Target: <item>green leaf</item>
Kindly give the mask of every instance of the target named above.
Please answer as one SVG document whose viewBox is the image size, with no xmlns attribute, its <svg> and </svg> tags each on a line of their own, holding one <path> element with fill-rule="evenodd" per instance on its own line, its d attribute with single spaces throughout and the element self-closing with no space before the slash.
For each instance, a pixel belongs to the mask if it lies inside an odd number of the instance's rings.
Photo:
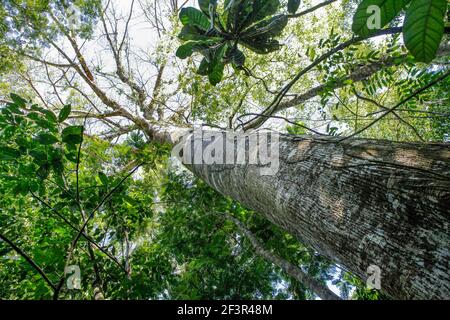
<svg viewBox="0 0 450 320">
<path fill-rule="evenodd" d="M 301 3 L 301 0 L 289 0 L 288 3 L 288 12 L 292 14 L 295 14 L 299 8 Z"/>
<path fill-rule="evenodd" d="M 0 146 L 0 161 L 14 161 L 20 156 L 20 152 L 18 150 L 8 147 L 6 147 Z"/>
<path fill-rule="evenodd" d="M 185 59 L 189 57 L 193 54 L 193 46 L 194 46 L 191 42 L 187 42 L 179 47 L 176 52 L 176 56 L 181 59 Z"/>
<path fill-rule="evenodd" d="M 209 79 L 210 83 L 214 86 L 218 84 L 222 79 L 224 74 L 224 69 L 225 65 L 223 61 L 223 58 L 225 54 L 228 47 L 227 44 L 223 44 L 217 48 L 213 51 L 213 57 L 210 64 L 210 68 Z"/>
<path fill-rule="evenodd" d="M 220 38 L 213 38 L 203 41 L 188 41 L 184 44 L 179 47 L 176 53 L 176 56 L 181 59 L 185 59 L 193 54 L 194 51 L 199 51 L 206 50 L 211 46 L 216 44 L 217 42 L 223 40 Z"/>
<path fill-rule="evenodd" d="M 56 123 L 57 121 L 57 117 L 52 111 L 48 110 L 44 110 L 41 112 L 43 112 L 47 120 L 53 123 Z"/>
<path fill-rule="evenodd" d="M 70 127 L 66 127 L 62 132 L 62 135 L 63 137 L 67 135 L 81 135 L 83 131 L 83 126 L 68 126 Z"/>
<path fill-rule="evenodd" d="M 208 75 L 210 72 L 210 64 L 206 58 L 203 58 L 201 62 L 197 71 L 198 74 L 204 76 Z"/>
<path fill-rule="evenodd" d="M 15 104 L 9 104 L 8 103 L 7 108 L 11 113 L 21 115 L 25 114 L 20 110 L 20 109 L 17 104 L 13 103 Z"/>
<path fill-rule="evenodd" d="M 210 0 L 198 0 L 199 8 L 201 9 L 203 13 L 208 14 L 209 14 L 209 8 Z"/>
<path fill-rule="evenodd" d="M 352 29 L 354 33 L 360 36 L 368 36 L 375 33 L 385 26 L 394 19 L 411 0 L 363 0 L 358 7 L 353 19 Z M 376 21 L 376 11 L 370 10 L 372 6 L 379 8 L 380 17 L 378 26 L 374 25 Z"/>
<path fill-rule="evenodd" d="M 41 151 L 35 150 L 33 150 L 29 152 L 30 156 L 32 156 L 35 163 L 39 165 L 47 161 L 47 154 Z"/>
<path fill-rule="evenodd" d="M 247 0 L 225 0 L 224 5 L 225 11 L 224 9 L 223 21 L 225 22 L 226 28 L 231 32 L 238 30 L 240 25 L 248 19 L 253 10 L 253 7 L 251 2 Z"/>
<path fill-rule="evenodd" d="M 254 0 L 253 3 L 253 9 L 249 19 L 245 22 L 244 27 L 248 26 L 255 22 L 257 22 L 267 17 L 274 15 L 278 12 L 280 5 L 280 1 L 278 0 Z"/>
<path fill-rule="evenodd" d="M 230 53 L 230 56 L 232 64 L 236 67 L 240 67 L 244 66 L 246 58 L 243 52 L 236 48 L 237 49 L 233 49 Z"/>
<path fill-rule="evenodd" d="M 76 164 L 78 161 L 78 151 L 76 150 L 74 150 L 65 154 L 66 159 L 67 159 L 71 162 Z"/>
<path fill-rule="evenodd" d="M 108 177 L 103 172 L 99 172 L 99 174 L 98 175 L 100 180 L 104 186 L 108 186 L 109 182 Z"/>
<path fill-rule="evenodd" d="M 276 51 L 280 49 L 280 45 L 278 41 L 276 40 L 269 40 L 269 41 L 262 39 L 244 39 L 240 41 L 241 44 L 254 52 L 258 54 L 267 54 Z"/>
<path fill-rule="evenodd" d="M 83 127 L 81 126 L 72 126 L 65 128 L 62 132 L 62 140 L 63 142 L 71 145 L 80 144 L 82 141 L 83 131 Z"/>
<path fill-rule="evenodd" d="M 220 83 L 223 77 L 224 71 L 224 65 L 222 62 L 218 62 L 213 66 L 211 71 L 209 75 L 209 80 L 212 85 L 215 86 L 219 83 Z"/>
<path fill-rule="evenodd" d="M 39 105 L 34 104 L 31 106 L 31 110 L 38 112 L 39 112 L 43 113 L 45 110 L 44 108 L 37 106 Z"/>
<path fill-rule="evenodd" d="M 432 61 L 435 57 L 444 33 L 445 24 L 444 20 L 448 3 L 447 0 L 413 0 L 407 11 L 405 20 L 403 33 L 405 45 L 417 61 L 428 63 Z"/>
<path fill-rule="evenodd" d="M 203 34 L 202 33 L 197 27 L 189 25 L 185 25 L 182 29 L 178 35 L 178 38 L 185 41 L 193 40 L 197 41 L 202 40 L 207 40 L 211 37 L 209 37 Z"/>
<path fill-rule="evenodd" d="M 41 116 L 36 112 L 31 112 L 27 114 L 27 117 L 32 120 L 37 121 L 41 120 Z"/>
<path fill-rule="evenodd" d="M 199 6 L 202 11 L 208 16 L 209 16 L 209 6 L 210 4 L 215 5 L 217 5 L 217 0 L 198 0 Z"/>
<path fill-rule="evenodd" d="M 71 112 L 71 105 L 65 105 L 61 110 L 58 116 L 58 121 L 61 123 L 65 121 L 69 116 Z"/>
<path fill-rule="evenodd" d="M 62 175 L 64 170 L 64 166 L 62 160 L 63 159 L 57 159 L 53 160 L 51 165 L 54 171 L 57 175 Z"/>
<path fill-rule="evenodd" d="M 39 119 L 35 119 L 35 123 L 40 127 L 44 129 L 49 129 L 50 131 L 54 131 L 55 129 L 55 122 L 52 122 L 47 120 L 43 118 L 37 118 Z"/>
<path fill-rule="evenodd" d="M 17 95 L 17 94 L 12 93 L 11 92 L 10 97 L 17 106 L 21 107 L 25 107 L 27 103 L 27 101 L 23 98 Z"/>
<path fill-rule="evenodd" d="M 82 141 L 82 136 L 80 135 L 67 135 L 63 137 L 63 142 L 70 145 L 76 145 L 81 143 Z"/>
<path fill-rule="evenodd" d="M 43 145 L 50 145 L 54 144 L 58 142 L 58 139 L 53 135 L 49 133 L 44 132 L 40 132 L 42 133 L 39 133 L 35 139 L 35 140 Z"/>
<path fill-rule="evenodd" d="M 285 15 L 276 15 L 278 16 L 271 17 L 263 20 L 249 28 L 243 33 L 241 37 L 245 39 L 248 38 L 253 38 L 257 37 L 269 39 L 280 35 L 283 31 L 287 25 L 288 21 L 288 17 Z"/>
<path fill-rule="evenodd" d="M 204 31 L 207 31 L 210 27 L 210 22 L 207 16 L 201 11 L 195 8 L 191 7 L 187 7 L 180 10 L 179 18 L 183 25 L 188 25 L 197 27 Z"/>
</svg>

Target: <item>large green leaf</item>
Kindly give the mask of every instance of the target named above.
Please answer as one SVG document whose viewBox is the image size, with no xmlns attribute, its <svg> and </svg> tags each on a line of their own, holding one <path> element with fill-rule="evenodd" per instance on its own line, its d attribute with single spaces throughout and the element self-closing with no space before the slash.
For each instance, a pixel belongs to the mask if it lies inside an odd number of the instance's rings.
<svg viewBox="0 0 450 320">
<path fill-rule="evenodd" d="M 227 44 L 223 44 L 213 50 L 213 56 L 211 60 L 209 71 L 210 71 L 208 75 L 210 83 L 215 86 L 216 85 L 222 80 L 224 72 L 224 68 L 225 66 L 223 60 L 223 59 L 228 47 Z"/>
<path fill-rule="evenodd" d="M 48 163 L 44 163 L 46 164 L 41 165 L 37 171 L 36 173 L 39 178 L 44 180 L 49 176 L 50 172 L 50 168 Z"/>
<path fill-rule="evenodd" d="M 196 50 L 207 49 L 208 47 L 208 41 L 188 41 L 179 47 L 176 53 L 176 56 L 181 59 L 185 59 L 193 54 L 195 49 Z"/>
<path fill-rule="evenodd" d="M 254 39 L 244 39 L 239 42 L 239 43 L 256 53 L 259 54 L 267 54 L 276 51 L 280 49 L 280 43 L 276 40 Z"/>
<path fill-rule="evenodd" d="M 271 17 L 263 20 L 249 28 L 242 34 L 241 38 L 250 38 L 259 37 L 268 39 L 274 37 L 278 36 L 282 33 L 286 26 L 288 22 L 288 17 L 285 15 L 276 15 L 278 16 Z"/>
<path fill-rule="evenodd" d="M 62 132 L 62 135 L 63 137 L 69 135 L 81 135 L 83 131 L 83 127 L 81 126 L 68 126 L 70 127 L 66 127 Z"/>
<path fill-rule="evenodd" d="M 12 113 L 15 114 L 23 115 L 24 113 L 21 111 L 19 106 L 15 103 L 9 103 L 6 108 L 8 110 Z"/>
<path fill-rule="evenodd" d="M 218 42 L 224 40 L 221 38 L 211 38 L 207 40 L 195 41 L 188 41 L 179 47 L 176 53 L 176 56 L 181 59 L 185 59 L 193 54 L 194 51 L 199 51 L 208 49 L 209 47 L 214 45 Z"/>
<path fill-rule="evenodd" d="M 202 40 L 206 40 L 210 38 L 206 35 L 202 34 L 202 32 L 197 27 L 189 25 L 185 25 L 182 29 L 178 36 L 179 39 L 186 41 L 193 40 L 197 41 Z"/>
<path fill-rule="evenodd" d="M 210 4 L 215 5 L 217 5 L 217 0 L 198 0 L 199 6 L 202 11 L 207 15 L 209 16 L 209 8 Z"/>
<path fill-rule="evenodd" d="M 411 0 L 363 0 L 358 7 L 356 12 L 353 18 L 353 23 L 352 28 L 353 32 L 360 36 L 367 36 L 373 34 L 378 31 L 385 26 L 395 18 L 410 1 Z M 380 23 L 379 28 L 369 28 L 369 23 L 376 13 L 368 9 L 372 6 L 377 6 L 380 10 Z"/>
<path fill-rule="evenodd" d="M 61 110 L 58 116 L 58 121 L 61 123 L 65 121 L 69 116 L 71 112 L 71 105 L 65 105 Z"/>
<path fill-rule="evenodd" d="M 57 118 L 57 117 L 52 111 L 48 110 L 44 110 L 41 112 L 43 112 L 47 120 L 53 123 L 56 123 L 58 121 Z"/>
<path fill-rule="evenodd" d="M 257 22 L 269 16 L 273 15 L 277 13 L 280 6 L 280 1 L 278 0 L 255 0 L 253 4 L 253 11 L 251 17 L 250 22 Z"/>
<path fill-rule="evenodd" d="M 299 8 L 301 3 L 301 0 L 289 0 L 288 3 L 288 12 L 292 14 L 295 14 Z"/>
<path fill-rule="evenodd" d="M 435 57 L 443 35 L 445 26 L 444 19 L 446 13 L 446 9 L 448 4 L 447 0 L 413 0 L 407 11 L 404 26 L 404 41 L 406 46 L 413 56 L 419 61 L 427 63 L 431 62 Z"/>
<path fill-rule="evenodd" d="M 205 58 L 203 58 L 199 66 L 197 73 L 200 75 L 205 76 L 209 74 L 211 69 L 210 62 Z"/>
<path fill-rule="evenodd" d="M 210 0 L 198 0 L 199 7 L 203 13 L 208 14 L 209 14 L 209 8 Z"/>
<path fill-rule="evenodd" d="M 221 62 L 219 62 L 214 65 L 213 66 L 208 76 L 209 78 L 210 83 L 214 86 L 218 84 L 222 80 L 224 72 L 224 64 Z"/>
<path fill-rule="evenodd" d="M 29 155 L 33 157 L 34 164 L 35 163 L 39 165 L 41 165 L 46 162 L 47 162 L 47 153 L 44 152 L 39 150 L 31 150 L 29 153 Z"/>
<path fill-rule="evenodd" d="M 193 49 L 194 43 L 193 45 L 192 41 L 184 44 L 179 47 L 176 52 L 176 56 L 181 59 L 185 59 L 189 57 L 193 54 Z"/>
<path fill-rule="evenodd" d="M 107 186 L 108 186 L 109 182 L 109 180 L 105 173 L 101 172 L 100 171 L 98 175 L 100 180 L 102 184 L 102 185 Z"/>
<path fill-rule="evenodd" d="M 236 67 L 240 67 L 244 66 L 246 58 L 243 52 L 236 48 L 230 51 L 230 57 L 232 64 Z"/>
<path fill-rule="evenodd" d="M 188 25 L 197 27 L 201 29 L 202 30 L 207 31 L 210 27 L 210 22 L 207 16 L 201 11 L 195 8 L 191 7 L 189 7 L 181 9 L 179 16 L 180 20 L 181 21 L 183 25 Z"/>
<path fill-rule="evenodd" d="M 17 106 L 21 107 L 25 107 L 27 102 L 25 99 L 17 95 L 18 94 L 11 93 L 10 96 L 13 101 Z"/>
<path fill-rule="evenodd" d="M 226 26 L 228 30 L 233 29 L 233 31 L 245 28 L 245 26 L 251 24 L 251 15 L 253 12 L 253 0 L 232 0 L 227 3 L 227 0 L 225 3 L 225 9 Z"/>
</svg>

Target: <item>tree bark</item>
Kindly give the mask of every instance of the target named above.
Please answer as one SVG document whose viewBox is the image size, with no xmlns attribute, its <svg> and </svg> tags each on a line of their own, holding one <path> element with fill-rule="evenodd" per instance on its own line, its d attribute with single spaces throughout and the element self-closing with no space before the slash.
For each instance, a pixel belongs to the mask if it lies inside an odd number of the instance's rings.
<svg viewBox="0 0 450 320">
<path fill-rule="evenodd" d="M 202 164 L 186 165 L 190 170 L 216 190 L 263 215 L 272 222 L 363 279 L 368 279 L 367 268 L 376 264 L 381 270 L 381 290 L 396 299 L 450 299 L 449 249 L 450 241 L 450 144 L 423 144 L 395 143 L 377 140 L 351 139 L 341 142 L 335 138 L 319 138 L 299 136 L 281 136 L 279 158 L 280 164 L 278 172 L 272 176 L 261 176 L 259 165 L 238 165 Z M 186 143 L 185 148 L 190 147 L 191 143 Z"/>
</svg>

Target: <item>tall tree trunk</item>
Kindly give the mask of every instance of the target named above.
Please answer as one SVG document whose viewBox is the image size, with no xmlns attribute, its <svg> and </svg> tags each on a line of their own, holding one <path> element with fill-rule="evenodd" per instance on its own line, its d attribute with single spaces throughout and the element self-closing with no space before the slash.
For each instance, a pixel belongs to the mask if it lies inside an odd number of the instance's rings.
<svg viewBox="0 0 450 320">
<path fill-rule="evenodd" d="M 186 165 L 189 169 L 219 192 L 262 214 L 272 222 L 363 279 L 368 279 L 368 267 L 374 265 L 381 269 L 381 290 L 395 298 L 404 299 L 450 299 L 449 247 L 450 243 L 450 144 L 420 144 L 396 143 L 375 140 L 351 139 L 340 142 L 335 138 L 320 138 L 293 136 L 280 136 L 280 164 L 278 172 L 271 176 L 261 176 L 259 165 L 238 165 L 202 164 Z M 186 142 L 185 149 L 192 145 Z M 209 142 L 203 140 L 204 147 Z"/>
</svg>

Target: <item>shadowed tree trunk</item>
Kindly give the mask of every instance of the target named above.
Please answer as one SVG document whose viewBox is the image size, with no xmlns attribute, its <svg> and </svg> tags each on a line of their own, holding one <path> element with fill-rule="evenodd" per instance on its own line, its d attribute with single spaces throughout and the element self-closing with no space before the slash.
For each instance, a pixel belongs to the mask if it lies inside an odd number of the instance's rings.
<svg viewBox="0 0 450 320">
<path fill-rule="evenodd" d="M 210 165 L 202 164 L 186 165 L 190 170 L 219 192 L 262 214 L 272 222 L 363 279 L 368 279 L 367 268 L 376 264 L 381 270 L 381 290 L 394 298 L 405 299 L 450 299 L 449 247 L 450 243 L 450 144 L 420 144 L 398 143 L 375 140 L 351 139 L 340 142 L 335 138 L 318 138 L 294 136 L 282 136 L 280 140 L 279 171 L 274 176 L 261 176 L 259 165 Z"/>
<path fill-rule="evenodd" d="M 263 247 L 263 245 L 252 232 L 245 227 L 241 221 L 226 213 L 223 213 L 224 216 L 235 224 L 239 230 L 249 241 L 257 254 L 282 269 L 286 274 L 295 279 L 312 291 L 319 297 L 324 300 L 341 300 L 341 298 L 333 292 L 324 284 L 320 282 L 302 270 L 297 266 L 271 252 Z"/>
</svg>

